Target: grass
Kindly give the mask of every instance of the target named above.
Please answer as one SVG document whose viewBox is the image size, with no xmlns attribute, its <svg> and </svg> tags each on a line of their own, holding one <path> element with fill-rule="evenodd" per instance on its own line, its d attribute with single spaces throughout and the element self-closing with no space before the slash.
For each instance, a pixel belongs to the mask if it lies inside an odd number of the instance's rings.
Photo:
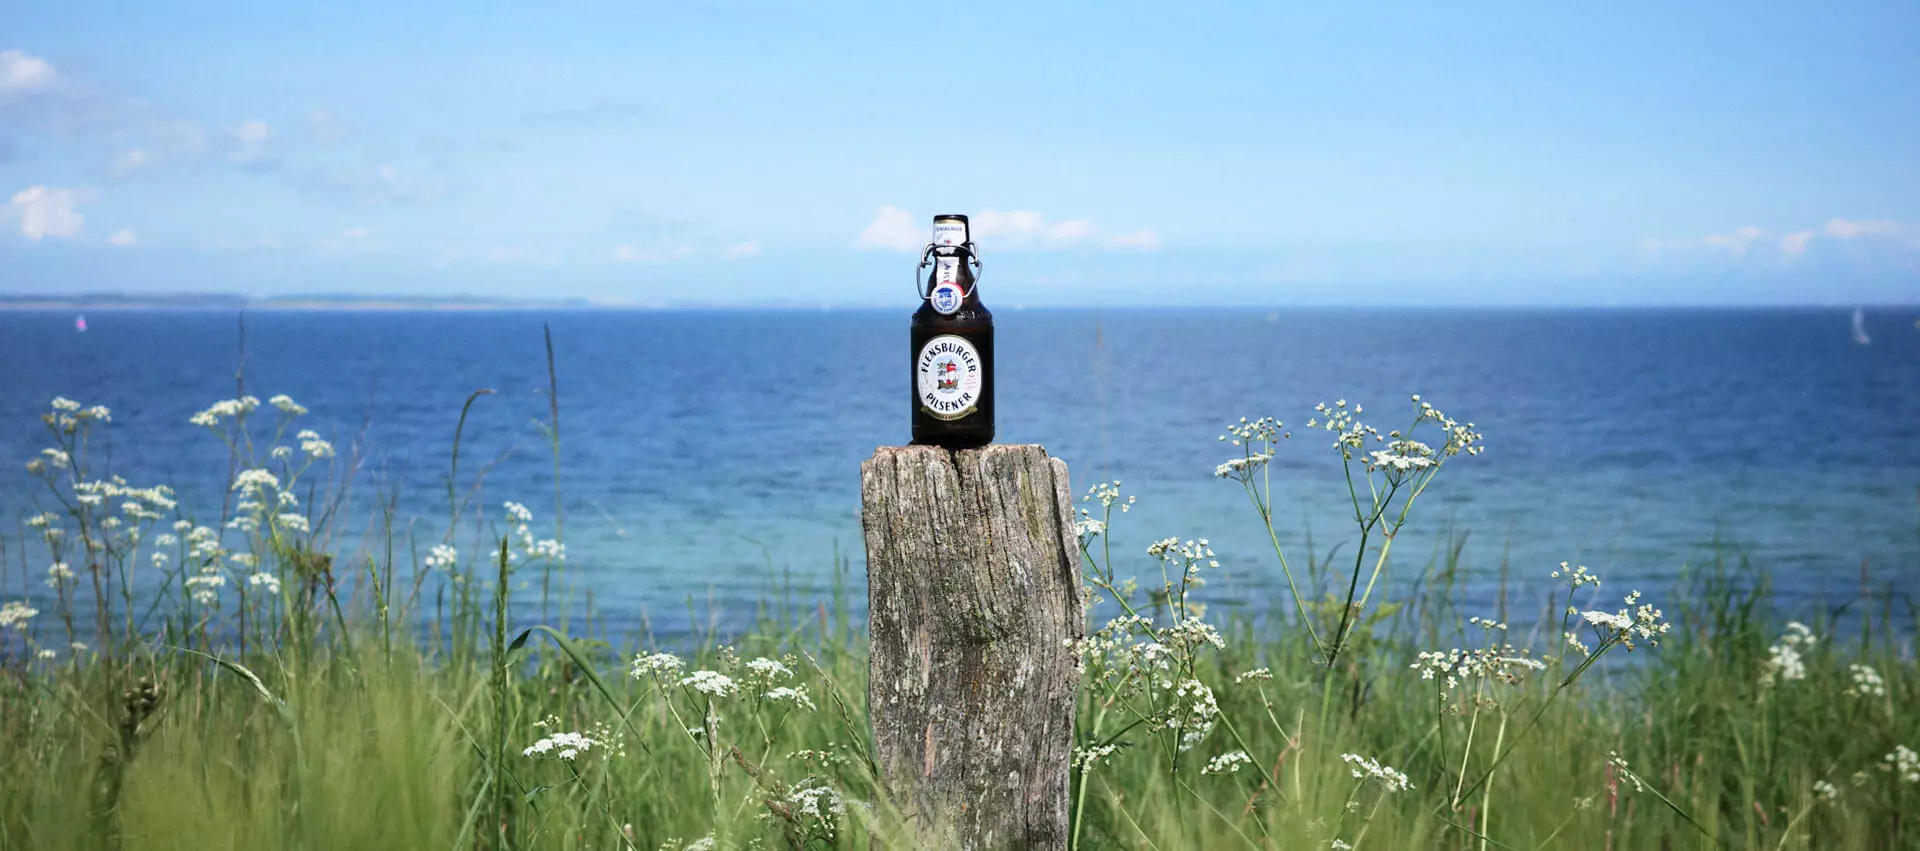
<svg viewBox="0 0 1920 851">
<path fill-rule="evenodd" d="M 459 466 L 457 426 L 448 477 L 448 529 L 430 564 L 417 565 L 394 542 L 348 554 L 339 541 L 346 465 L 317 437 L 288 436 L 299 406 L 239 398 L 211 409 L 210 426 L 232 449 L 231 499 L 207 532 L 190 523 L 163 542 L 180 510 L 165 491 L 130 488 L 89 467 L 87 434 L 110 419 L 104 410 L 57 406 L 47 417 L 57 452 L 36 468 L 60 507 L 35 533 L 49 560 L 68 564 L 31 617 L 18 607 L 0 631 L 0 849 L 577 849 L 911 847 L 917 841 L 875 777 L 865 697 L 865 642 L 845 605 L 766 605 L 757 628 L 669 647 L 617 647 L 572 635 L 560 537 L 537 539 L 526 511 L 480 512 Z M 1442 449 L 1372 458 L 1362 448 L 1385 444 L 1336 408 L 1323 411 L 1343 449 L 1359 541 L 1342 560 L 1273 548 L 1293 590 L 1293 613 L 1264 622 L 1206 619 L 1207 543 L 1163 541 L 1144 557 L 1109 551 L 1107 530 L 1129 505 L 1115 484 L 1095 487 L 1082 520 L 1089 592 L 1098 600 L 1076 733 L 1073 845 L 1088 848 L 1920 848 L 1920 755 L 1907 767 L 1899 749 L 1920 746 L 1914 610 L 1891 586 L 1788 626 L 1770 612 L 1767 577 L 1729 552 L 1689 569 L 1661 612 L 1636 599 L 1615 615 L 1574 567 L 1501 593 L 1503 612 L 1466 612 L 1458 602 L 1459 548 L 1443 549 L 1408 590 L 1378 582 L 1393 539 L 1434 474 L 1479 441 L 1467 425 L 1417 414 Z M 1220 473 L 1248 490 L 1252 522 L 1272 524 L 1265 461 L 1287 437 L 1278 423 L 1235 426 L 1241 458 Z M 509 596 L 518 586 L 540 589 L 540 623 L 514 621 Z M 136 588 L 126 577 L 160 551 L 166 583 Z M 558 403 L 545 429 L 559 455 Z M 382 501 L 376 527 L 391 530 L 394 507 Z M 1550 578 L 1551 594 L 1521 599 Z"/>
</svg>

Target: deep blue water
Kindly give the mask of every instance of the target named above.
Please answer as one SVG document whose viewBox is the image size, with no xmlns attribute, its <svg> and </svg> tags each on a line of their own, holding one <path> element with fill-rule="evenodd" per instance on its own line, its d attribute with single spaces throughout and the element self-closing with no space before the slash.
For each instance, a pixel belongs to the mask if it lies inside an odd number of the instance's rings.
<svg viewBox="0 0 1920 851">
<path fill-rule="evenodd" d="M 1414 391 L 1486 434 L 1486 454 L 1449 463 L 1395 547 L 1397 589 L 1416 576 L 1449 528 L 1467 534 L 1468 597 L 1487 598 L 1503 558 L 1522 588 L 1544 586 L 1545 572 L 1562 560 L 1581 561 L 1611 580 L 1605 589 L 1664 595 L 1682 566 L 1704 562 L 1718 539 L 1773 573 L 1782 609 L 1800 609 L 1850 596 L 1865 564 L 1878 584 L 1920 589 L 1920 310 L 1869 312 L 1870 346 L 1852 341 L 1848 311 L 1008 311 L 997 315 L 999 441 L 1040 443 L 1070 464 L 1076 486 L 1120 478 L 1140 502 L 1113 530 L 1115 553 L 1144 570 L 1146 543 L 1170 535 L 1211 538 L 1224 568 L 1206 590 L 1215 600 L 1260 611 L 1283 605 L 1283 587 L 1263 531 L 1236 486 L 1211 476 L 1229 450 L 1215 438 L 1235 418 L 1272 415 L 1298 427 L 1319 400 L 1363 403 L 1383 429 L 1404 419 Z M 552 464 L 536 422 L 548 418 L 542 323 L 551 321 L 558 371 L 567 542 L 574 579 L 616 630 L 645 615 L 658 632 L 685 628 L 690 598 L 700 618 L 745 619 L 784 574 L 802 602 L 828 594 L 836 549 L 850 559 L 851 599 L 864 602 L 857 467 L 878 446 L 907 440 L 904 312 L 251 313 L 245 317 L 245 389 L 262 399 L 285 392 L 313 411 L 304 421 L 362 460 L 346 516 L 362 531 L 377 517 L 375 485 L 395 492 L 421 556 L 440 537 L 449 451 L 463 400 L 484 386 L 464 433 L 462 487 L 484 469 L 481 502 L 525 501 L 546 530 L 553 515 Z M 0 534 L 10 539 L 0 598 L 43 592 L 44 558 L 18 550 L 19 519 L 32 511 L 32 483 L 21 466 L 46 443 L 37 417 L 56 394 L 113 409 L 98 450 L 132 483 L 172 483 L 199 518 L 216 513 L 226 449 L 187 418 L 214 400 L 235 396 L 240 317 L 218 312 L 94 312 L 80 334 L 70 314 L 0 312 Z M 1352 537 L 1338 461 L 1324 433 L 1298 431 L 1274 466 L 1282 538 L 1297 550 L 1309 527 L 1322 550 Z"/>
</svg>

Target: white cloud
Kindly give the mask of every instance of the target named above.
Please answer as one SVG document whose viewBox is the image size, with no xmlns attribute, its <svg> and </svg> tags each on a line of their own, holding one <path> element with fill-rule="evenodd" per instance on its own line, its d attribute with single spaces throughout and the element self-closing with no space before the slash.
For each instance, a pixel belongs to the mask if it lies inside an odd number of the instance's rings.
<svg viewBox="0 0 1920 851">
<path fill-rule="evenodd" d="M 130 247 L 138 244 L 138 241 L 134 233 L 129 229 L 122 229 L 109 236 L 106 240 L 108 244 L 118 247 Z"/>
<path fill-rule="evenodd" d="M 245 164 L 259 162 L 267 158 L 269 143 L 272 137 L 272 131 L 266 122 L 256 119 L 243 122 L 232 131 L 233 147 L 229 154 L 229 158 L 233 163 Z"/>
<path fill-rule="evenodd" d="M 346 141 L 350 135 L 349 129 L 341 119 L 329 110 L 316 109 L 309 112 L 306 117 L 307 132 L 315 141 L 330 144 Z"/>
<path fill-rule="evenodd" d="M 47 236 L 71 238 L 79 234 L 84 224 L 84 216 L 74 209 L 82 200 L 74 190 L 36 185 L 20 191 L 12 196 L 9 209 L 12 217 L 18 220 L 21 235 L 37 242 Z"/>
<path fill-rule="evenodd" d="M 860 234 L 855 243 L 856 247 L 865 248 L 911 250 L 924 246 L 929 240 L 930 228 L 922 228 L 910 213 L 890 205 L 884 205 L 879 209 L 875 218 Z"/>
<path fill-rule="evenodd" d="M 12 96 L 42 90 L 53 86 L 60 77 L 50 64 L 41 59 L 18 50 L 0 51 L 0 101 Z"/>
<path fill-rule="evenodd" d="M 613 259 L 620 262 L 633 262 L 646 263 L 667 262 L 687 258 L 695 252 L 692 245 L 680 242 L 668 241 L 649 246 L 626 244 L 618 246 L 613 253 Z"/>
<path fill-rule="evenodd" d="M 1090 219 L 1052 220 L 1039 211 L 1029 210 L 1002 211 L 989 208 L 969 216 L 972 236 L 987 250 L 994 248 L 1066 248 L 1092 246 L 1126 250 L 1157 250 L 1161 245 L 1154 231 L 1145 229 L 1123 234 L 1106 234 Z M 855 242 L 860 248 L 912 249 L 924 246 L 930 238 L 931 223 L 924 223 L 907 211 L 888 205 L 880 208 L 877 215 Z"/>
<path fill-rule="evenodd" d="M 113 158 L 110 168 L 110 173 L 115 177 L 126 177 L 136 172 L 150 164 L 152 159 L 145 149 L 136 148 L 119 152 Z"/>
<path fill-rule="evenodd" d="M 743 258 L 757 255 L 761 253 L 761 248 L 757 241 L 751 240 L 727 247 L 724 251 L 725 256 L 731 258 Z"/>
<path fill-rule="evenodd" d="M 1683 239 L 1653 237 L 1643 241 L 1642 249 L 1651 255 L 1667 252 L 1710 251 L 1722 252 L 1737 258 L 1748 257 L 1753 245 L 1769 239 L 1777 246 L 1779 258 L 1791 261 L 1804 257 L 1820 240 L 1871 241 L 1883 244 L 1891 237 L 1897 246 L 1903 237 L 1906 247 L 1920 249 L 1920 228 L 1889 220 L 1851 220 L 1834 217 L 1819 227 L 1782 232 L 1775 240 L 1768 231 L 1753 225 L 1738 227 L 1728 232 Z"/>
<path fill-rule="evenodd" d="M 354 227 L 341 230 L 334 236 L 321 238 L 314 241 L 314 248 L 320 253 L 330 255 L 357 254 L 380 251 L 386 248 L 386 244 L 378 238 L 372 229 L 364 227 Z"/>
<path fill-rule="evenodd" d="M 1701 240 L 1708 247 L 1727 251 L 1737 256 L 1743 256 L 1747 253 L 1749 245 L 1762 237 L 1764 233 L 1758 226 L 1740 226 L 1729 233 L 1708 235 Z"/>
<path fill-rule="evenodd" d="M 1851 221 L 1840 218 L 1833 218 L 1826 223 L 1823 229 L 1826 235 L 1840 239 L 1851 239 L 1863 236 L 1874 236 L 1898 234 L 1903 230 L 1897 223 L 1890 221 Z"/>
<path fill-rule="evenodd" d="M 1159 250 L 1161 243 L 1156 233 L 1151 230 L 1143 229 L 1131 233 L 1115 235 L 1107 238 L 1105 243 L 1109 248 L 1148 251 Z"/>
</svg>

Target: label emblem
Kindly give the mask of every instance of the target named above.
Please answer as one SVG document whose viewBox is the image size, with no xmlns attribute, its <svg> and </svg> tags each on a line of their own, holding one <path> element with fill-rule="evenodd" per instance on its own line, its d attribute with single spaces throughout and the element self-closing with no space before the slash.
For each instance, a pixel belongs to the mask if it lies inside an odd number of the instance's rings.
<svg viewBox="0 0 1920 851">
<path fill-rule="evenodd" d="M 949 421 L 963 418 L 975 410 L 979 400 L 984 376 L 984 365 L 974 345 L 963 337 L 942 334 L 931 339 L 922 347 L 916 359 L 917 383 L 917 400 L 921 409 L 936 418 Z"/>
<path fill-rule="evenodd" d="M 930 296 L 930 300 L 935 310 L 941 314 L 950 315 L 957 312 L 963 303 L 964 298 L 958 284 L 944 283 L 937 284 Z"/>
<path fill-rule="evenodd" d="M 958 283 L 959 258 L 955 257 L 943 257 L 937 259 L 935 285 L 929 297 L 934 308 L 941 314 L 950 315 L 958 311 L 965 297 Z"/>
</svg>

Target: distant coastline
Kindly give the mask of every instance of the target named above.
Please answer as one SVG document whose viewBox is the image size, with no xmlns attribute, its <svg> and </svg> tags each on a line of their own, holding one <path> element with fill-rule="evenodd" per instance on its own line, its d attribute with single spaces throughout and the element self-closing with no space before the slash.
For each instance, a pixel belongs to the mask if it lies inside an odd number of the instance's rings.
<svg viewBox="0 0 1920 851">
<path fill-rule="evenodd" d="M 71 295 L 0 295 L 0 311 L 225 310 L 295 311 L 310 310 L 341 311 L 472 311 L 550 309 L 638 309 L 650 306 L 624 299 L 600 298 L 575 298 L 542 300 L 460 296 L 366 296 L 317 294 L 258 297 L 211 293 L 136 294 L 95 293 Z"/>
</svg>

